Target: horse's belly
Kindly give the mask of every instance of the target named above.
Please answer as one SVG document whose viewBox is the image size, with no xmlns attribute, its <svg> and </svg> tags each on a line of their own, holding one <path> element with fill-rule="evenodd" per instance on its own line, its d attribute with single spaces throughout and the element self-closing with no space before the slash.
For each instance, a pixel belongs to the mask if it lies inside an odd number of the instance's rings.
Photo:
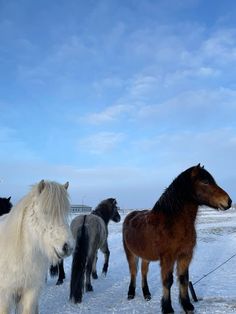
<svg viewBox="0 0 236 314">
<path fill-rule="evenodd" d="M 147 260 L 148 261 L 155 261 L 159 260 L 159 256 L 158 251 L 156 252 L 152 252 L 149 247 L 149 250 L 142 251 L 138 251 L 137 249 L 137 252 L 133 251 L 135 254 L 136 255 L 143 259 Z"/>
<path fill-rule="evenodd" d="M 160 247 L 159 247 L 157 242 L 150 239 L 146 239 L 146 238 L 141 236 L 141 237 L 138 236 L 134 237 L 136 238 L 127 236 L 125 240 L 127 246 L 129 250 L 137 256 L 146 260 L 151 261 L 156 261 L 159 259 L 160 253 Z"/>
</svg>

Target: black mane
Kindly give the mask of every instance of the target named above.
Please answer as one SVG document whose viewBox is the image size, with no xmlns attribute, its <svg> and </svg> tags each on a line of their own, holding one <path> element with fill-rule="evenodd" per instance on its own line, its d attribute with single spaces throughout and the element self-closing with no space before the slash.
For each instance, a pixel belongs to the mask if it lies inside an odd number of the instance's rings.
<svg viewBox="0 0 236 314">
<path fill-rule="evenodd" d="M 193 182 L 194 179 L 202 180 L 208 180 L 208 182 L 214 184 L 215 182 L 214 178 L 210 175 L 211 174 L 199 165 L 197 167 L 198 171 L 197 175 L 193 180 L 192 175 L 192 171 L 196 166 L 191 167 L 186 170 L 176 177 L 170 185 L 165 190 L 159 199 L 154 206 L 152 210 L 162 212 L 171 215 L 180 211 L 184 203 L 188 202 L 188 201 L 197 203 L 194 197 Z"/>
</svg>

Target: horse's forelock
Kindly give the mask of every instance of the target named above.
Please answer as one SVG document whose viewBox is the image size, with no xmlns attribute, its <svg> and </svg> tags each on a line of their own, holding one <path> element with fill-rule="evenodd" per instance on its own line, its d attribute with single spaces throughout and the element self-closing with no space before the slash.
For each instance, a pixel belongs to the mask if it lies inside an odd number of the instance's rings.
<svg viewBox="0 0 236 314">
<path fill-rule="evenodd" d="M 46 213 L 47 215 L 51 216 L 53 220 L 60 220 L 65 217 L 69 210 L 70 206 L 68 195 L 66 188 L 62 185 L 55 182 L 44 181 L 44 187 L 39 196 L 39 201 L 40 209 Z"/>
<path fill-rule="evenodd" d="M 209 181 L 209 183 L 214 184 L 216 184 L 215 180 L 211 174 L 206 170 L 202 168 L 201 169 L 199 173 L 199 179 L 201 180 L 205 180 L 205 179 Z"/>
</svg>

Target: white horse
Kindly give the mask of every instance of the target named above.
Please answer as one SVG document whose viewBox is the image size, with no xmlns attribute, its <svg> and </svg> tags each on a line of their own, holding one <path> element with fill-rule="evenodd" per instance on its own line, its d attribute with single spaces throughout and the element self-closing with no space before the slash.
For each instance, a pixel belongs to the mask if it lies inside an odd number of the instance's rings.
<svg viewBox="0 0 236 314">
<path fill-rule="evenodd" d="M 38 301 L 40 292 L 45 280 L 48 268 L 51 263 L 55 264 L 63 258 L 71 254 L 74 246 L 74 241 L 67 220 L 69 205 L 67 190 L 69 183 L 62 185 L 55 182 L 51 182 L 43 180 L 32 187 L 32 189 L 17 205 L 13 207 L 9 214 L 2 216 L 0 220 L 0 314 L 9 314 L 11 309 L 15 309 L 16 313 L 31 314 L 38 314 Z"/>
</svg>

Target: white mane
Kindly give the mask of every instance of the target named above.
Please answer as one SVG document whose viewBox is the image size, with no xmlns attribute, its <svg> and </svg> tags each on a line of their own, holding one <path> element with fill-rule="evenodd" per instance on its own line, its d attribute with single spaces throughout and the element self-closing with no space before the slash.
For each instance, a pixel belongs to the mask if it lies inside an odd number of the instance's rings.
<svg viewBox="0 0 236 314">
<path fill-rule="evenodd" d="M 19 243 L 21 240 L 21 236 L 24 219 L 26 213 L 32 211 L 33 206 L 34 207 L 33 211 L 38 210 L 47 215 L 50 216 L 50 220 L 59 222 L 63 220 L 65 216 L 68 212 L 70 207 L 67 190 L 61 185 L 55 182 L 51 181 L 44 181 L 44 189 L 40 192 L 39 188 L 39 184 L 33 185 L 30 192 L 25 196 L 14 206 L 12 208 L 10 212 L 6 217 L 8 230 L 10 235 L 15 238 L 13 242 L 19 250 Z"/>
</svg>

